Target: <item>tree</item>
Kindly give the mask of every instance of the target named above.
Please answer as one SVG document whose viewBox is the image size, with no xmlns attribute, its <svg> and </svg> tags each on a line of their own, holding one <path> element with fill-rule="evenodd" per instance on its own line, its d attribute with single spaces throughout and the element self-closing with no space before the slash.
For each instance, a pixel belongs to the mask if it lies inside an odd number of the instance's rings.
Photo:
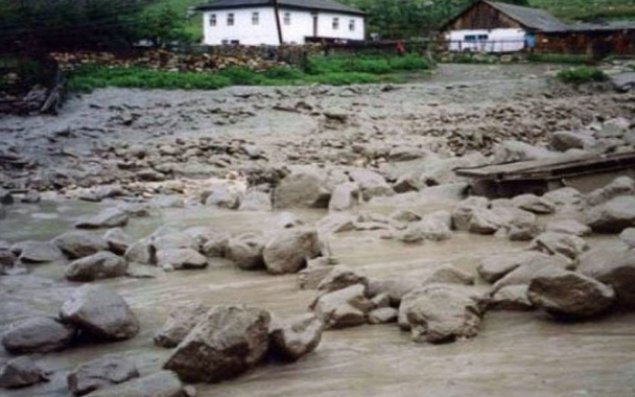
<svg viewBox="0 0 635 397">
<path fill-rule="evenodd" d="M 157 47 L 162 47 L 171 42 L 176 41 L 190 41 L 191 39 L 185 30 L 185 23 L 184 16 L 178 14 L 172 7 L 164 7 L 143 12 L 141 16 L 137 29 L 138 37 L 149 40 Z"/>
</svg>

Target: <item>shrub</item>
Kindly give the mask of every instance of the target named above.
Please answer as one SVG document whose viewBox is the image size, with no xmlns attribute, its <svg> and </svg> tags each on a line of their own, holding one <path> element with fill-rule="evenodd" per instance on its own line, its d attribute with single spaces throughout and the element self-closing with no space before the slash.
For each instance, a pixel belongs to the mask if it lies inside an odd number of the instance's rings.
<svg viewBox="0 0 635 397">
<path fill-rule="evenodd" d="M 592 58 L 587 55 L 583 54 L 567 54 L 549 53 L 544 54 L 529 54 L 527 58 L 530 62 L 543 63 L 549 63 L 572 64 L 589 64 L 593 63 Z"/>
<path fill-rule="evenodd" d="M 566 83 L 579 84 L 591 82 L 598 82 L 605 81 L 609 78 L 604 72 L 597 68 L 589 67 L 584 66 L 584 67 L 571 68 L 560 71 L 557 75 L 558 79 Z"/>
</svg>

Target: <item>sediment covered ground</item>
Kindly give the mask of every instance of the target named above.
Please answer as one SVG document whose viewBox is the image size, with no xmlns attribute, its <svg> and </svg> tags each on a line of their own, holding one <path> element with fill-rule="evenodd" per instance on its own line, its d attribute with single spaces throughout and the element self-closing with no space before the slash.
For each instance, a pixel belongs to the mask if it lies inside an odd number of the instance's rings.
<svg viewBox="0 0 635 397">
<path fill-rule="evenodd" d="M 307 312 L 319 292 L 305 280 L 328 267 L 346 266 L 348 284 L 370 283 L 363 299 L 375 299 L 372 305 L 404 311 L 399 302 L 379 303 L 381 281 L 399 279 L 401 283 L 437 277 L 432 284 L 479 296 L 469 314 L 478 317 L 478 325 L 460 323 L 441 344 L 429 343 L 434 321 L 416 293 L 408 303 L 423 305 L 424 328 L 415 312 L 404 322 L 326 329 L 316 350 L 294 363 L 269 361 L 220 384 L 196 384 L 197 396 L 270 396 L 630 396 L 635 372 L 634 315 L 622 301 L 630 289 L 590 271 L 607 250 L 628 268 L 635 265 L 618 255 L 632 253 L 633 202 L 635 183 L 627 178 L 595 192 L 565 190 L 545 198 L 467 201 L 466 181 L 454 176 L 453 167 L 497 162 L 633 150 L 635 97 L 602 87 L 572 88 L 555 82 L 550 66 L 521 65 L 503 66 L 442 65 L 436 75 L 417 84 L 340 87 L 235 88 L 208 92 L 102 90 L 70 100 L 59 117 L 3 118 L 0 123 L 3 186 L 13 190 L 13 203 L 0 206 L 0 252 L 12 252 L 21 258 L 15 263 L 1 262 L 6 275 L 0 276 L 0 331 L 9 331 L 19 321 L 38 316 L 57 317 L 61 307 L 82 284 L 103 285 L 123 297 L 138 319 L 140 332 L 128 340 L 108 343 L 77 337 L 63 351 L 28 354 L 41 367 L 49 372 L 49 381 L 18 390 L 0 389 L 2 396 L 70 396 L 66 377 L 76 366 L 107 354 L 132 360 L 142 376 L 157 372 L 175 350 L 155 346 L 152 339 L 171 313 L 192 304 L 248 304 L 284 318 Z M 117 226 L 122 229 L 126 247 L 139 243 L 155 250 L 155 259 L 125 251 L 126 275 L 88 282 L 71 281 L 69 251 L 44 263 L 20 263 L 37 253 L 24 241 L 46 242 L 73 230 L 99 238 Z M 216 252 L 209 244 L 219 233 L 232 240 L 248 232 L 267 244 L 292 229 L 318 231 L 323 255 L 339 265 L 310 262 L 308 272 L 275 275 L 267 255 L 257 271 L 245 271 L 235 256 Z M 516 310 L 499 310 L 493 298 L 513 271 L 531 268 L 520 260 L 494 277 L 483 263 L 494 257 L 517 257 L 526 251 L 549 263 L 539 285 L 534 274 L 506 281 L 524 292 L 508 299 Z M 574 277 L 581 295 L 552 297 L 543 285 L 566 277 Z M 354 318 L 366 323 L 372 314 L 356 307 L 346 317 L 315 312 L 335 328 Z M 193 243 L 205 266 L 180 260 Z M 608 217 L 613 205 L 622 208 L 619 221 Z M 0 365 L 15 356 L 0 349 Z M 602 299 L 589 298 L 598 289 Z"/>
</svg>

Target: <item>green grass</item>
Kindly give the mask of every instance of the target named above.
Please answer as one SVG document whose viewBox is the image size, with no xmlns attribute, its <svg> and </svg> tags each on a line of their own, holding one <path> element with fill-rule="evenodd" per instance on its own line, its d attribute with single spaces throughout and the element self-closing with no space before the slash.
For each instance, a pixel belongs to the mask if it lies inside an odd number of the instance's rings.
<svg viewBox="0 0 635 397">
<path fill-rule="evenodd" d="M 68 75 L 68 87 L 70 91 L 89 92 L 98 88 L 113 87 L 159 89 L 195 89 L 212 90 L 234 85 L 263 86 L 316 84 L 339 85 L 361 84 L 400 81 L 402 72 L 419 73 L 434 67 L 433 62 L 415 55 L 407 55 L 403 57 L 367 57 L 363 58 L 353 57 L 309 57 L 306 72 L 294 67 L 278 67 L 259 72 L 240 67 L 233 67 L 211 73 L 160 71 L 142 68 L 112 68 L 94 65 L 85 65 Z"/>
<path fill-rule="evenodd" d="M 591 64 L 595 62 L 590 56 L 583 54 L 570 54 L 548 53 L 543 54 L 529 54 L 527 59 L 531 62 L 542 63 L 575 64 L 579 65 L 584 64 Z"/>
<path fill-rule="evenodd" d="M 571 68 L 562 70 L 557 74 L 557 78 L 564 82 L 574 84 L 580 84 L 592 82 L 600 82 L 605 81 L 609 78 L 604 72 L 597 68 L 585 66 Z"/>
</svg>

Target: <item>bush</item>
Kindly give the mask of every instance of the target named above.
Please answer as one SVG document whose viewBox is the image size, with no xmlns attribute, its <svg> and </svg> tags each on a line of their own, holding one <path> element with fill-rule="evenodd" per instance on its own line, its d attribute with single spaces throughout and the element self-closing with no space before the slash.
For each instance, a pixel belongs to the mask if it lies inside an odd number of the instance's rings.
<svg viewBox="0 0 635 397">
<path fill-rule="evenodd" d="M 347 72 L 352 73 L 363 73 L 380 75 L 390 73 L 396 71 L 403 71 L 422 70 L 429 69 L 432 65 L 431 61 L 415 54 L 408 54 L 404 56 L 358 55 L 347 55 L 317 56 L 309 57 L 306 69 L 307 73 L 315 75 Z"/>
<path fill-rule="evenodd" d="M 280 80 L 300 80 L 305 76 L 300 70 L 290 67 L 277 67 L 266 70 L 263 74 L 269 79 Z"/>
<path fill-rule="evenodd" d="M 542 63 L 549 63 L 572 64 L 590 64 L 594 62 L 588 55 L 580 54 L 567 54 L 549 53 L 544 54 L 530 54 L 527 59 L 531 62 Z"/>
<path fill-rule="evenodd" d="M 599 69 L 591 67 L 576 67 L 578 68 L 573 68 L 562 70 L 558 73 L 557 78 L 566 83 L 579 84 L 591 82 L 598 82 L 605 81 L 609 78 L 604 72 Z"/>
</svg>

